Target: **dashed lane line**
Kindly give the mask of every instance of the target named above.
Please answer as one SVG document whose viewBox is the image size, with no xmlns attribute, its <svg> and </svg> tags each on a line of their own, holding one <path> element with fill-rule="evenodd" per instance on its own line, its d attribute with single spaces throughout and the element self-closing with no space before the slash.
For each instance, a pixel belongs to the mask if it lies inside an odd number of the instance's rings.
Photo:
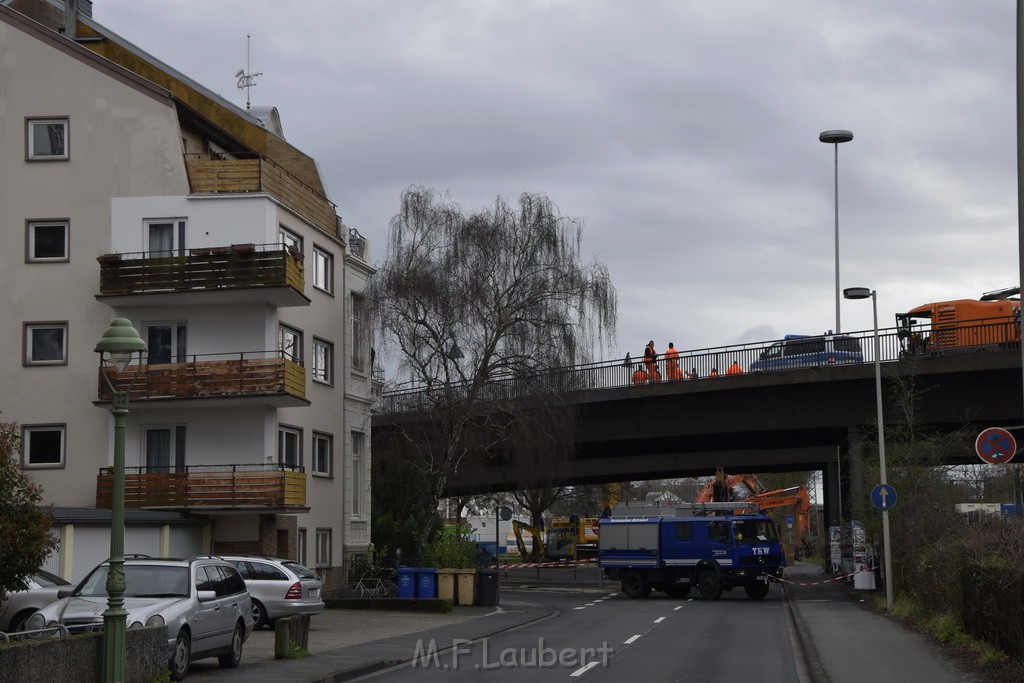
<svg viewBox="0 0 1024 683">
<path fill-rule="evenodd" d="M 637 634 L 632 636 L 623 642 L 626 646 L 631 644 L 640 638 L 641 638 L 641 634 Z"/>
<path fill-rule="evenodd" d="M 598 665 L 601 661 L 595 661 L 591 662 L 570 674 L 571 677 L 577 677 L 582 676 L 585 672 Z"/>
</svg>

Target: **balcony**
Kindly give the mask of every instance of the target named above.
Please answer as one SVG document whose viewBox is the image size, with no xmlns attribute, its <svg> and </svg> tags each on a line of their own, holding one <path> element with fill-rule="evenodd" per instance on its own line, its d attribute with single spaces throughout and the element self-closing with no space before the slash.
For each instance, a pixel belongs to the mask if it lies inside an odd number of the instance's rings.
<svg viewBox="0 0 1024 683">
<path fill-rule="evenodd" d="M 324 195 L 269 159 L 259 156 L 248 158 L 222 158 L 218 155 L 200 154 L 185 154 L 185 163 L 191 192 L 197 194 L 238 193 L 267 193 L 329 235 L 338 236 L 336 208 Z"/>
<path fill-rule="evenodd" d="M 239 464 L 235 465 L 197 465 L 180 468 L 162 467 L 139 467 L 125 468 L 125 507 L 132 508 L 185 509 L 193 511 L 232 510 L 250 509 L 261 511 L 306 511 L 306 476 L 303 468 L 283 465 Z M 113 491 L 113 478 L 112 467 L 101 468 L 97 480 L 96 507 L 110 509 Z"/>
<path fill-rule="evenodd" d="M 131 389 L 130 398 L 133 410 L 158 407 L 168 401 L 174 401 L 177 407 L 180 401 L 202 401 L 204 406 L 237 405 L 240 398 L 275 407 L 297 407 L 308 406 L 310 402 L 305 398 L 305 371 L 301 365 L 282 356 L 279 350 L 247 353 L 192 355 L 182 362 L 142 365 Z M 112 393 L 102 373 L 117 387 L 128 387 L 137 368 L 133 366 L 121 374 L 110 368 L 100 371 L 98 378 L 98 403 L 112 402 Z"/>
<path fill-rule="evenodd" d="M 134 305 L 172 305 L 196 303 L 199 296 L 203 304 L 227 304 L 266 303 L 277 307 L 310 305 L 310 300 L 304 296 L 304 270 L 299 260 L 279 244 L 238 244 L 225 247 L 191 249 L 188 254 L 170 254 L 166 252 L 138 252 L 100 256 L 100 292 L 97 299 L 111 306 Z"/>
</svg>

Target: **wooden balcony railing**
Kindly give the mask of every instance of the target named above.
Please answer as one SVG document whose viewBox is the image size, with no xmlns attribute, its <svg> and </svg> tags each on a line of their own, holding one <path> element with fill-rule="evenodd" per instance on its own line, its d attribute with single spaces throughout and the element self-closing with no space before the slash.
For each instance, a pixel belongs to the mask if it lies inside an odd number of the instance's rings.
<svg viewBox="0 0 1024 683">
<path fill-rule="evenodd" d="M 129 367 L 121 374 L 110 368 L 102 369 L 98 378 L 98 396 L 101 401 L 112 401 L 112 392 L 103 376 L 104 371 L 115 387 L 127 387 L 138 369 L 139 373 L 131 389 L 130 398 L 133 402 L 157 399 L 185 399 L 219 397 L 286 396 L 305 400 L 305 370 L 298 363 L 282 357 L 278 351 L 229 354 L 191 355 L 183 362 L 152 364 L 145 358 L 141 368 Z"/>
<path fill-rule="evenodd" d="M 138 467 L 126 468 L 125 481 L 125 506 L 131 508 L 302 508 L 306 506 L 306 478 L 303 468 L 280 465 L 241 464 L 237 465 L 186 466 L 182 468 Z M 101 468 L 97 480 L 96 504 L 98 508 L 110 508 L 113 488 L 112 467 Z"/>
<path fill-rule="evenodd" d="M 328 234 L 337 236 L 336 206 L 321 193 L 270 160 L 262 157 L 225 159 L 205 154 L 187 154 L 184 161 L 192 193 L 236 193 L 263 192 L 269 194 Z"/>
<path fill-rule="evenodd" d="M 164 252 L 140 252 L 104 255 L 97 258 L 100 264 L 100 291 L 101 295 L 142 294 L 158 292 L 182 292 L 248 288 L 289 286 L 301 294 L 304 290 L 304 274 L 302 264 L 289 252 L 279 244 L 238 244 L 227 247 L 191 249 L 187 255 L 177 255 Z"/>
</svg>

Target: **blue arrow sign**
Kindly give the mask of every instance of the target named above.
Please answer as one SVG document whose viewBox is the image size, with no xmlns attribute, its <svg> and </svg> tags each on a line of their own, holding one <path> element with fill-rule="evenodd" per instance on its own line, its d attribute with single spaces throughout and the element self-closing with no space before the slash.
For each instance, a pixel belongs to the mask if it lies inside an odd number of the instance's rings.
<svg viewBox="0 0 1024 683">
<path fill-rule="evenodd" d="M 874 506 L 879 509 L 884 511 L 895 507 L 897 500 L 897 494 L 894 488 L 887 484 L 880 484 L 873 489 L 871 493 L 871 500 Z"/>
<path fill-rule="evenodd" d="M 790 514 L 791 515 L 786 515 L 785 519 L 786 523 L 789 528 L 793 528 L 792 527 L 794 523 L 794 516 Z"/>
</svg>

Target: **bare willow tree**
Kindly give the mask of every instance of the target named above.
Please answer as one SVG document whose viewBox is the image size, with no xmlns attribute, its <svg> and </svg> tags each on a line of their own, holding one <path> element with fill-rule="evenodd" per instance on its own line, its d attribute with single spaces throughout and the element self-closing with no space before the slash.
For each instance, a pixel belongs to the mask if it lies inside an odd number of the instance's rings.
<svg viewBox="0 0 1024 683">
<path fill-rule="evenodd" d="M 371 306 L 382 355 L 397 366 L 400 379 L 416 386 L 418 406 L 427 412 L 426 429 L 405 430 L 415 456 L 413 464 L 429 492 L 424 498 L 432 513 L 450 480 L 465 465 L 469 454 L 489 447 L 473 438 L 488 431 L 475 428 L 489 419 L 484 403 L 495 398 L 499 380 L 505 382 L 544 370 L 590 360 L 594 349 L 611 340 L 615 331 L 617 296 L 604 263 L 580 264 L 582 222 L 561 216 L 551 201 L 543 195 L 524 193 L 514 208 L 500 197 L 486 210 L 467 214 L 446 195 L 415 185 L 402 194 L 400 212 L 392 218 L 386 257 L 371 285 Z M 427 542 L 429 529 L 422 530 L 419 548 Z"/>
</svg>

